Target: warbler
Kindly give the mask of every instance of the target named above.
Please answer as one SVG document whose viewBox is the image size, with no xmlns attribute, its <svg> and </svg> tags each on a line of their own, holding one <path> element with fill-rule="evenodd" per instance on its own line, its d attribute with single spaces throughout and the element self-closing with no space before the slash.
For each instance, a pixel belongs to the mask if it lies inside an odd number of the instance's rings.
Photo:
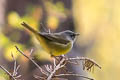
<svg viewBox="0 0 120 80">
<path fill-rule="evenodd" d="M 79 34 L 71 31 L 69 30 L 64 31 L 56 33 L 41 32 L 39 32 L 36 30 L 35 30 L 30 26 L 24 22 L 20 24 L 23 26 L 33 33 L 36 37 L 40 43 L 41 47 L 51 55 L 54 56 L 58 56 L 68 53 L 72 48 L 76 38 L 76 36 L 80 35 Z"/>
</svg>

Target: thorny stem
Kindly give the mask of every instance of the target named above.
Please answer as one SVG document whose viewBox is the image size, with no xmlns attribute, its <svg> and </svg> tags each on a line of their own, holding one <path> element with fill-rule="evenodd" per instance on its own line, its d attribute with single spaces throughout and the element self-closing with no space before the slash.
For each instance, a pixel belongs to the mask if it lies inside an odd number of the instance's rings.
<svg viewBox="0 0 120 80">
<path fill-rule="evenodd" d="M 42 73 L 47 76 L 49 74 L 41 68 L 34 60 L 26 55 L 16 46 L 15 46 L 18 51 L 25 57 L 31 61 Z"/>
</svg>

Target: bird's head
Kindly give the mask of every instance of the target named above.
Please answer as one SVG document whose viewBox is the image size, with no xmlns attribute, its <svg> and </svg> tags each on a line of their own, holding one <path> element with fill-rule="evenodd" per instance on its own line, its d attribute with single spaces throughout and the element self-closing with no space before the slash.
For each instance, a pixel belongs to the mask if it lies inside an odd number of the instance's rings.
<svg viewBox="0 0 120 80">
<path fill-rule="evenodd" d="M 66 36 L 66 39 L 73 41 L 75 41 L 76 37 L 80 35 L 79 33 L 76 33 L 69 30 L 65 30 L 67 31 L 63 31 L 62 34 Z"/>
</svg>

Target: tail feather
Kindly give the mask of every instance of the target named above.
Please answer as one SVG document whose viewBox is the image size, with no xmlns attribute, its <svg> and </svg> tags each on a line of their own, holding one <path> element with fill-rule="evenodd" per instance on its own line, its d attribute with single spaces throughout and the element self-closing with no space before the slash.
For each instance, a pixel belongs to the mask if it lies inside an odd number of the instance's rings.
<svg viewBox="0 0 120 80">
<path fill-rule="evenodd" d="M 24 22 L 20 24 L 35 34 L 38 34 L 38 31 L 34 30 L 34 29 Z"/>
</svg>

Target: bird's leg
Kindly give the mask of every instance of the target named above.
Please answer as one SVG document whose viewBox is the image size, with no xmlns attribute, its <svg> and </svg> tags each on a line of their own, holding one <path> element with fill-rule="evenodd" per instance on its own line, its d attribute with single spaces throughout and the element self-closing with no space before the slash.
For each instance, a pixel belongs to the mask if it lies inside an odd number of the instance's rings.
<svg viewBox="0 0 120 80">
<path fill-rule="evenodd" d="M 61 60 L 66 57 L 63 55 L 59 55 L 61 56 L 56 56 Z"/>
<path fill-rule="evenodd" d="M 59 62 L 60 61 L 58 56 L 51 55 L 51 57 L 55 58 L 55 60 Z"/>
<path fill-rule="evenodd" d="M 59 62 L 64 58 L 66 57 L 63 55 L 57 56 L 51 55 L 51 57 L 55 58 L 56 61 Z"/>
</svg>

